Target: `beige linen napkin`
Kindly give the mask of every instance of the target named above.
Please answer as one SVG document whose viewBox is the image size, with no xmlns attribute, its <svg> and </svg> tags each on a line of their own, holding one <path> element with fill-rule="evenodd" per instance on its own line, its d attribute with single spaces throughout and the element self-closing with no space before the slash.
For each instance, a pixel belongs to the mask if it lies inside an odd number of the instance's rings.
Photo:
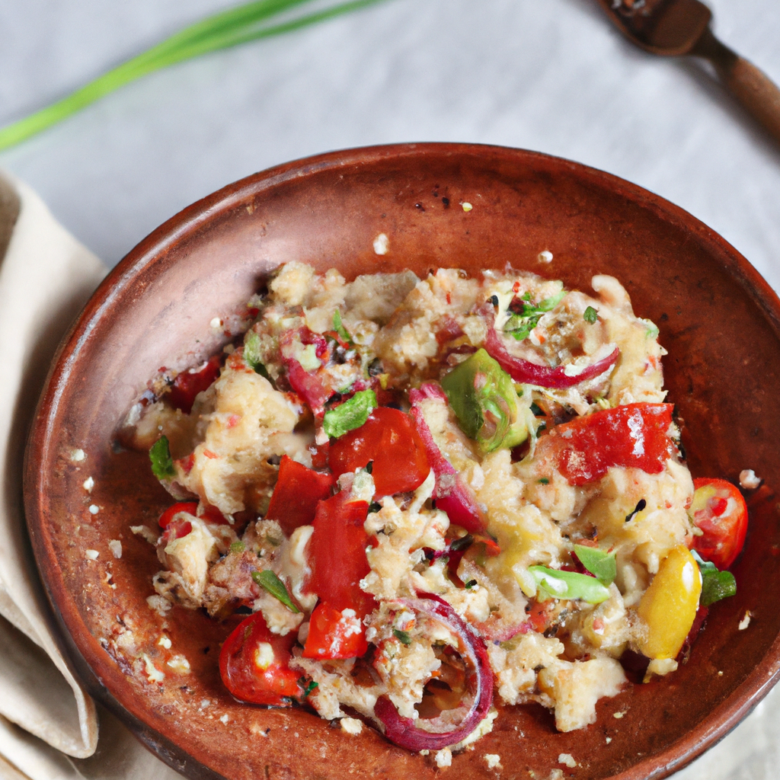
<svg viewBox="0 0 780 780">
<path fill-rule="evenodd" d="M 148 752 L 120 723 L 103 711 L 100 715 L 102 738 L 98 749 L 98 714 L 95 704 L 83 690 L 55 643 L 50 609 L 38 576 L 24 522 L 22 498 L 22 464 L 26 435 L 51 359 L 63 335 L 107 270 L 96 257 L 69 235 L 53 218 L 38 196 L 22 183 L 0 174 L 0 389 L 0 472 L 4 476 L 0 503 L 0 777 L 15 780 L 107 780 L 121 777 L 127 780 L 161 780 L 180 777 Z"/>
</svg>

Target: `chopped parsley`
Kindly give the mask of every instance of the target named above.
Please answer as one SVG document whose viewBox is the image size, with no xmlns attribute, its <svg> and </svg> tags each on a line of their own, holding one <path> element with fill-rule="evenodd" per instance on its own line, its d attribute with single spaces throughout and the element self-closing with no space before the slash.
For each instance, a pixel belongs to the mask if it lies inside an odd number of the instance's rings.
<svg viewBox="0 0 780 780">
<path fill-rule="evenodd" d="M 155 443 L 150 449 L 149 454 L 153 474 L 157 479 L 162 480 L 172 478 L 176 474 L 167 437 L 163 435 Z"/>
<path fill-rule="evenodd" d="M 543 315 L 555 308 L 566 295 L 566 290 L 561 290 L 557 294 L 542 300 L 538 305 L 531 302 L 530 293 L 526 293 L 522 298 L 522 311 L 512 313 L 504 326 L 503 330 L 517 340 L 522 340 L 528 337 Z"/>
<path fill-rule="evenodd" d="M 303 699 L 309 696 L 311 692 L 317 688 L 319 684 L 313 680 L 309 680 L 307 684 L 307 678 L 303 677 L 298 680 L 299 684 L 303 690 Z"/>
<path fill-rule="evenodd" d="M 393 631 L 394 636 L 403 644 L 407 646 L 411 644 L 411 638 L 408 632 L 394 628 Z"/>
<path fill-rule="evenodd" d="M 296 614 L 300 613 L 299 609 L 292 601 L 285 585 L 273 571 L 267 569 L 265 570 L 252 572 L 252 578 L 256 584 L 263 588 L 284 605 L 292 612 Z"/>
<path fill-rule="evenodd" d="M 544 477 L 539 479 L 538 482 L 540 484 L 546 485 L 550 483 L 550 482 L 549 478 Z"/>
<path fill-rule="evenodd" d="M 592 306 L 588 306 L 583 313 L 583 317 L 585 321 L 591 324 L 595 323 L 598 318 L 598 313 L 596 309 Z"/>
<path fill-rule="evenodd" d="M 720 600 L 736 595 L 737 590 L 735 578 L 731 572 L 718 570 L 713 563 L 704 560 L 693 550 L 692 554 L 698 563 L 702 577 L 702 588 L 700 600 L 701 605 L 706 607 Z"/>
</svg>

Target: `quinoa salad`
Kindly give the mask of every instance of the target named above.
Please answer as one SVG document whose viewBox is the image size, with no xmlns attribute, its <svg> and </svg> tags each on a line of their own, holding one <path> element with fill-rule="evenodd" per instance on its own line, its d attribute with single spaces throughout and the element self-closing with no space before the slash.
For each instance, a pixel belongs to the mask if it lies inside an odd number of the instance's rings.
<svg viewBox="0 0 780 780">
<path fill-rule="evenodd" d="M 664 388 L 658 328 L 634 313 L 628 293 L 616 278 L 599 274 L 591 279 L 592 294 L 566 289 L 562 282 L 507 268 L 471 278 L 458 269 L 440 269 L 421 280 L 411 273 L 363 275 L 348 283 L 336 269 L 320 274 L 308 265 L 290 261 L 247 303 L 242 333 L 208 361 L 185 372 L 163 371 L 128 416 L 123 435 L 134 447 L 149 450 L 152 471 L 173 497 L 155 528 L 133 527 L 155 546 L 161 566 L 152 583 L 155 598 L 181 609 L 202 610 L 227 626 L 218 664 L 227 691 L 248 706 L 307 707 L 352 735 L 373 726 L 391 742 L 413 751 L 437 751 L 437 764 L 490 731 L 501 707 L 536 703 L 552 711 L 558 731 L 582 729 L 595 721 L 597 702 L 637 683 L 673 673 L 686 658 L 712 604 L 737 592 L 730 568 L 744 544 L 748 512 L 739 489 L 721 478 L 692 479 L 680 444 L 678 421 Z"/>
</svg>

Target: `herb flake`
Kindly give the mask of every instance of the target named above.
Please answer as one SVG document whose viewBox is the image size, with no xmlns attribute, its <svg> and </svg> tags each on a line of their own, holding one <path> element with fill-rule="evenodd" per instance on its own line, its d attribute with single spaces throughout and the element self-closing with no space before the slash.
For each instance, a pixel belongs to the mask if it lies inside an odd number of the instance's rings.
<svg viewBox="0 0 780 780">
<path fill-rule="evenodd" d="M 702 588 L 700 600 L 700 604 L 707 607 L 720 600 L 736 595 L 737 590 L 736 581 L 732 573 L 728 571 L 721 571 L 712 563 L 704 560 L 695 552 L 691 552 L 699 566 L 702 577 Z"/>
<path fill-rule="evenodd" d="M 247 335 L 244 342 L 243 355 L 244 360 L 248 366 L 258 374 L 270 381 L 270 376 L 265 366 L 261 360 L 261 340 L 259 334 L 251 330 Z"/>
<path fill-rule="evenodd" d="M 265 570 L 252 572 L 252 578 L 255 583 L 263 588 L 284 605 L 292 612 L 296 614 L 300 613 L 299 609 L 292 601 L 285 585 L 273 571 L 267 569 Z"/>
<path fill-rule="evenodd" d="M 596 309 L 592 306 L 588 306 L 583 313 L 583 317 L 587 323 L 593 324 L 597 321 L 598 317 L 598 313 Z"/>
<path fill-rule="evenodd" d="M 566 290 L 561 290 L 557 293 L 543 300 L 537 304 L 532 304 L 530 293 L 526 293 L 522 298 L 522 307 L 521 311 L 513 313 L 509 318 L 504 326 L 503 330 L 517 340 L 523 340 L 528 337 L 533 329 L 538 325 L 539 321 L 544 314 L 554 309 L 566 295 Z"/>
<path fill-rule="evenodd" d="M 160 480 L 170 479 L 176 475 L 173 460 L 170 452 L 170 448 L 168 438 L 162 435 L 149 450 L 152 471 L 155 477 Z"/>
<path fill-rule="evenodd" d="M 374 391 L 369 389 L 357 392 L 354 396 L 335 408 L 325 412 L 323 423 L 323 429 L 330 438 L 338 438 L 350 431 L 360 427 L 366 422 L 370 414 L 378 405 L 377 399 Z"/>
<path fill-rule="evenodd" d="M 341 317 L 340 312 L 337 308 L 334 313 L 332 323 L 333 325 L 333 329 L 344 342 L 351 346 L 355 345 L 349 333 L 344 326 Z"/>
<path fill-rule="evenodd" d="M 393 632 L 394 636 L 403 644 L 407 646 L 411 644 L 411 638 L 408 632 L 398 629 L 393 628 Z"/>
</svg>

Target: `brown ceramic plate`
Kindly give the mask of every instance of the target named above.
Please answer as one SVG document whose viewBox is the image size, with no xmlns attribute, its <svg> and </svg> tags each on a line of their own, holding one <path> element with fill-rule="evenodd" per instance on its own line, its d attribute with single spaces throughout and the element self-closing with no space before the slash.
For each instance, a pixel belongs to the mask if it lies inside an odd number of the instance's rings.
<svg viewBox="0 0 780 780">
<path fill-rule="evenodd" d="M 99 287 L 61 350 L 38 410 L 27 454 L 25 500 L 36 556 L 72 658 L 92 694 L 122 717 L 150 748 L 189 777 L 262 778 L 433 778 L 438 772 L 430 759 L 393 747 L 372 729 L 351 737 L 305 710 L 268 710 L 236 703 L 220 685 L 216 655 L 227 630 L 199 613 L 176 608 L 167 617 L 176 650 L 188 657 L 193 673 L 183 679 L 169 673 L 161 687 L 132 672 L 126 652 L 155 654 L 163 620 L 145 603 L 158 565 L 150 546 L 128 531 L 131 524 L 153 523 L 170 500 L 151 475 L 145 455 L 114 451 L 114 430 L 149 378 L 163 365 L 181 368 L 217 348 L 208 323 L 241 307 L 271 268 L 292 259 L 341 270 L 344 275 L 411 268 L 419 274 L 437 266 L 461 267 L 472 273 L 506 264 L 563 279 L 567 286 L 587 290 L 593 273 L 612 273 L 628 287 L 637 312 L 659 324 L 669 391 L 685 422 L 684 440 L 693 474 L 736 479 L 741 469 L 751 467 L 769 483 L 753 496 L 748 546 L 735 568 L 739 595 L 715 606 L 687 664 L 667 679 L 636 686 L 598 705 L 598 723 L 569 735 L 554 732 L 552 716 L 538 706 L 503 709 L 492 732 L 473 750 L 454 757 L 448 780 L 497 776 L 484 759 L 486 752 L 501 755 L 502 777 L 547 777 L 563 752 L 575 757 L 577 780 L 661 778 L 680 768 L 731 730 L 774 684 L 780 667 L 780 528 L 776 512 L 777 442 L 780 437 L 780 302 L 754 268 L 720 237 L 682 210 L 629 183 L 571 162 L 513 149 L 459 145 L 408 145 L 340 152 L 286 165 L 233 184 L 173 217 L 132 251 Z M 389 236 L 389 253 L 378 257 L 372 243 L 380 232 Z M 107 545 L 113 538 L 122 541 L 123 557 L 114 560 Z M 746 609 L 754 614 L 748 630 L 737 630 Z M 537 261 L 542 249 L 555 255 L 550 266 Z M 96 481 L 90 497 L 81 485 L 89 475 Z M 87 453 L 84 462 L 72 462 L 74 447 Z M 96 562 L 85 558 L 87 548 L 100 552 Z M 114 650 L 122 633 L 128 650 Z"/>
</svg>

